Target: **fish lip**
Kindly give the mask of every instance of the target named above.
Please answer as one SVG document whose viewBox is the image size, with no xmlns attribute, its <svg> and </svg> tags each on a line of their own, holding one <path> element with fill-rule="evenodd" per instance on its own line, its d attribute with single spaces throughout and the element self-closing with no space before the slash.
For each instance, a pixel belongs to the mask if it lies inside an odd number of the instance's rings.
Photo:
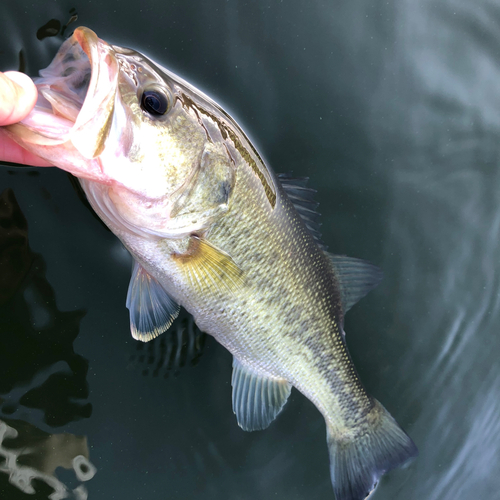
<svg viewBox="0 0 500 500">
<path fill-rule="evenodd" d="M 97 36 L 95 32 L 88 28 L 81 26 L 76 28 L 72 36 L 72 37 L 76 39 L 82 49 L 87 55 L 92 65 L 92 59 L 93 59 L 92 55 L 97 51 L 100 42 L 105 43 L 100 40 Z"/>
<path fill-rule="evenodd" d="M 103 151 L 109 132 L 114 109 L 114 103 L 118 85 L 119 64 L 112 46 L 97 37 L 93 31 L 85 27 L 77 27 L 72 36 L 78 43 L 89 59 L 91 75 L 87 93 L 71 133 L 71 141 L 82 156 L 88 159 L 96 158 Z"/>
</svg>

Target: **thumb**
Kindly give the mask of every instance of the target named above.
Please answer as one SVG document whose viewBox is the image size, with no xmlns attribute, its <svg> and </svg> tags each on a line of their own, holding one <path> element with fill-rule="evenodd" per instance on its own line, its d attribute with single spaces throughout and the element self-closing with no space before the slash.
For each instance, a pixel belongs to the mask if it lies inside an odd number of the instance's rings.
<svg viewBox="0 0 500 500">
<path fill-rule="evenodd" d="M 32 80 L 26 75 L 22 73 L 13 71 L 0 73 L 0 125 L 7 125 L 18 122 L 25 118 L 34 106 L 37 99 L 37 90 Z"/>
</svg>

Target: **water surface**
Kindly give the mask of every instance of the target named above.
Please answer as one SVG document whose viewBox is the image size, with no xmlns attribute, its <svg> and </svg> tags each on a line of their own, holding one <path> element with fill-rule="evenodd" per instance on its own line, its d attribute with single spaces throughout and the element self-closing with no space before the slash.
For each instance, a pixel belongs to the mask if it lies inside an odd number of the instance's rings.
<svg viewBox="0 0 500 500">
<path fill-rule="evenodd" d="M 106 40 L 140 50 L 203 89 L 237 118 L 274 170 L 310 177 L 310 185 L 318 190 L 324 240 L 332 252 L 368 259 L 384 268 L 385 281 L 347 315 L 346 324 L 348 346 L 367 389 L 384 404 L 417 443 L 421 456 L 408 468 L 385 476 L 373 498 L 397 500 L 491 500 L 499 496 L 500 401 L 499 316 L 500 146 L 500 6 L 494 1 L 437 0 L 372 2 L 297 1 L 207 2 L 112 1 L 72 3 L 61 1 L 38 3 L 8 0 L 0 5 L 0 69 L 18 68 L 20 61 L 31 76 L 49 63 L 64 36 L 36 36 L 42 26 L 61 31 L 76 11 L 79 20 L 66 28 L 65 37 L 79 24 L 89 26 Z M 52 469 L 74 498 L 142 500 L 165 499 L 297 500 L 305 498 L 332 499 L 324 421 L 312 404 L 294 390 L 282 415 L 264 432 L 244 433 L 231 411 L 231 355 L 209 337 L 195 365 L 188 354 L 182 366 L 154 377 L 147 358 L 130 336 L 125 300 L 131 261 L 119 242 L 86 208 L 63 171 L 2 166 L 0 170 L 1 216 L 0 421 L 20 435 L 3 444 L 11 453 L 30 438 L 39 462 L 28 459 L 24 466 Z M 36 498 L 9 482 L 0 458 L 0 499 Z M 97 473 L 79 477 L 70 460 L 84 454 Z M 62 434 L 76 447 L 60 446 L 58 453 L 46 454 L 43 442 L 65 443 Z M 47 499 L 52 490 L 43 482 L 33 482 L 38 498 Z"/>
</svg>

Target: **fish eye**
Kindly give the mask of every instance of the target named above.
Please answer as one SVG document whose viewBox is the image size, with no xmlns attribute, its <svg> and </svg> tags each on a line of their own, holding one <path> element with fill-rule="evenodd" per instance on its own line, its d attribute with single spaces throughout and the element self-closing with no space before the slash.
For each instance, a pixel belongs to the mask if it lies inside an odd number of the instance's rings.
<svg viewBox="0 0 500 500">
<path fill-rule="evenodd" d="M 145 90 L 142 95 L 141 100 L 141 108 L 148 113 L 153 116 L 162 116 L 167 112 L 169 101 L 168 97 L 165 93 L 158 89 Z"/>
</svg>

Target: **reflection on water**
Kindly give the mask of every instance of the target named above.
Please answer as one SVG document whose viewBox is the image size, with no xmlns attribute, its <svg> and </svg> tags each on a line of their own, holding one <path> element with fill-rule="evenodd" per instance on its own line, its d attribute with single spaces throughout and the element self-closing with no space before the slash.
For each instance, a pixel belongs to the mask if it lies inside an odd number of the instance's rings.
<svg viewBox="0 0 500 500">
<path fill-rule="evenodd" d="M 65 33 L 70 24 L 75 23 L 78 19 L 78 15 L 75 9 L 71 8 L 69 12 L 70 17 L 66 24 L 62 24 L 60 20 L 56 19 L 51 19 L 37 30 L 36 34 L 37 40 L 42 40 L 48 37 L 51 37 L 59 35 L 64 36 Z"/>
<path fill-rule="evenodd" d="M 42 410 L 44 422 L 53 427 L 60 426 L 77 419 L 90 417 L 92 405 L 84 400 L 88 397 L 88 385 L 86 380 L 88 362 L 73 351 L 73 343 L 78 334 L 80 321 L 84 315 L 83 311 L 62 312 L 57 309 L 55 293 L 45 277 L 45 265 L 41 256 L 31 251 L 28 242 L 27 223 L 11 189 L 7 189 L 0 196 L 0 390 L 4 400 L 0 411 L 14 417 L 19 405 Z"/>
<path fill-rule="evenodd" d="M 96 474 L 96 469 L 89 459 L 89 452 L 86 437 L 64 433 L 58 434 L 48 434 L 25 422 L 18 420 L 0 420 L 0 488 L 1 498 L 12 500 L 19 497 L 13 489 L 3 480 L 8 476 L 8 483 L 22 492 L 32 495 L 38 491 L 38 499 L 41 493 L 45 497 L 44 488 L 38 487 L 42 481 L 53 491 L 48 494 L 48 500 L 60 500 L 68 497 L 77 500 L 86 500 L 88 495 L 85 486 L 81 484 L 71 491 L 56 477 L 55 472 L 58 467 L 73 470 L 78 481 L 82 482 L 90 480 Z"/>
<path fill-rule="evenodd" d="M 29 248 L 27 222 L 11 189 L 5 189 L 0 196 L 0 395 L 0 473 L 0 498 L 12 500 L 20 497 L 13 487 L 24 493 L 54 500 L 67 499 L 71 491 L 54 474 L 58 467 L 73 469 L 79 481 L 88 481 L 95 473 L 95 467 L 90 463 L 86 437 L 78 437 L 67 433 L 49 434 L 22 420 L 15 420 L 1 415 L 15 416 L 20 407 L 42 410 L 44 422 L 53 428 L 91 415 L 91 404 L 84 401 L 88 395 L 87 376 L 88 362 L 73 351 L 72 344 L 78 333 L 80 320 L 85 315 L 82 311 L 62 312 L 57 309 L 54 292 L 45 277 L 45 266 L 42 257 Z M 87 494 L 85 486 L 79 485 L 72 490 L 71 499 L 86 500 Z"/>
</svg>

